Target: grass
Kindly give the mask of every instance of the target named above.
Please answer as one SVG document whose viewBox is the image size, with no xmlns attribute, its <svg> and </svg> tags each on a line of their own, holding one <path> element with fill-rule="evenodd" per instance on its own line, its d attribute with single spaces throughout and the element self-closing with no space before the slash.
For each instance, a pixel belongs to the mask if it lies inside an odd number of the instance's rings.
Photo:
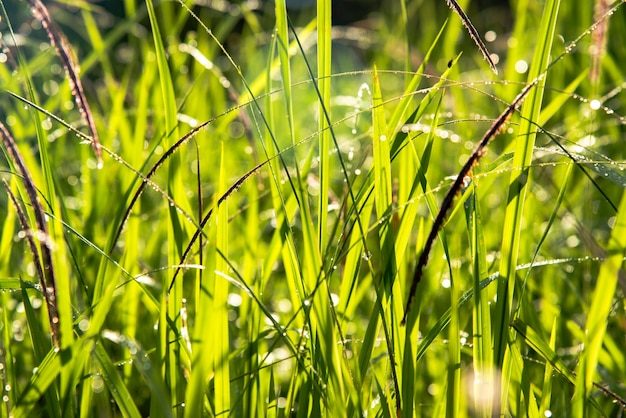
<svg viewBox="0 0 626 418">
<path fill-rule="evenodd" d="M 0 209 L 0 258 L 2 416 L 273 416 L 487 417 L 494 416 L 621 416 L 626 405 L 624 338 L 625 169 L 622 139 L 626 122 L 622 40 L 626 32 L 623 3 L 518 0 L 508 8 L 479 9 L 473 2 L 393 1 L 358 25 L 334 26 L 332 2 L 319 0 L 309 8 L 295 9 L 285 0 L 260 5 L 250 2 L 120 1 L 125 18 L 92 2 L 28 2 L 33 14 L 19 1 L 1 0 L 3 47 L 0 70 L 2 141 Z M 496 75 L 483 55 L 497 65 Z"/>
</svg>

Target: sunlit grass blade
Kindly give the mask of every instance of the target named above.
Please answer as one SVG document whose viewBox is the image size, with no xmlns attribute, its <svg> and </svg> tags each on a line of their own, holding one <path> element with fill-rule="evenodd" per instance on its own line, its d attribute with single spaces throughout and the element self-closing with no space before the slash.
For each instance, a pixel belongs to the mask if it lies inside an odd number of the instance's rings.
<svg viewBox="0 0 626 418">
<path fill-rule="evenodd" d="M 381 278 L 381 288 L 388 297 L 396 275 L 394 240 L 394 232 L 391 224 L 392 200 L 392 176 L 388 134 L 389 136 L 379 77 L 375 66 L 373 77 L 372 108 L 373 132 L 372 144 L 373 152 L 374 197 L 376 212 L 376 217 L 382 221 L 379 227 L 378 233 L 380 242 L 381 261 L 383 266 L 383 274 Z"/>
<path fill-rule="evenodd" d="M 209 272 L 208 278 L 213 280 L 213 308 L 210 315 L 211 319 L 208 326 L 215 331 L 217 342 L 213 342 L 212 353 L 213 353 L 212 364 L 214 376 L 215 413 L 218 415 L 231 412 L 230 372 L 229 357 L 230 351 L 229 334 L 228 305 L 229 289 L 228 282 L 221 279 L 220 273 L 224 274 L 228 272 L 228 265 L 224 259 L 228 254 L 228 243 L 229 239 L 228 228 L 228 202 L 225 203 L 216 208 L 217 212 L 215 220 L 216 224 L 215 247 L 209 247 L 208 251 L 215 251 L 215 269 Z M 226 174 L 224 156 L 220 160 L 219 190 L 226 190 Z M 222 140 L 221 147 L 221 156 L 225 155 L 225 144 Z"/>
<path fill-rule="evenodd" d="M 495 378 L 492 361 L 491 319 L 488 292 L 481 289 L 481 278 L 487 277 L 486 251 L 478 193 L 479 189 L 475 179 L 470 186 L 472 193 L 465 203 L 466 218 L 471 246 L 472 258 L 473 292 L 474 296 L 473 319 L 472 327 L 473 331 L 473 363 L 474 380 L 472 389 L 474 393 L 474 410 L 478 416 L 491 417 L 495 392 L 494 382 Z"/>
<path fill-rule="evenodd" d="M 161 299 L 162 303 L 161 310 L 159 355 L 164 360 L 163 369 L 163 378 L 168 381 L 172 405 L 176 405 L 184 401 L 184 383 L 179 372 L 181 365 L 180 347 L 178 342 L 170 345 L 169 340 L 175 339 L 175 334 L 164 319 L 168 316 L 175 319 L 176 326 L 180 327 L 180 318 L 179 313 L 182 306 L 183 291 L 182 282 L 177 281 L 169 293 L 163 295 Z M 168 144 L 179 138 L 176 100 L 165 47 L 162 41 L 159 24 L 152 1 L 146 0 L 152 31 L 158 70 L 163 109 L 163 127 Z M 175 207 L 168 206 L 169 221 L 167 230 L 168 244 L 168 261 L 170 265 L 175 265 L 179 260 L 183 250 L 183 243 L 186 239 L 185 231 Z M 189 211 L 189 205 L 184 191 L 185 187 L 182 182 L 181 173 L 182 160 L 179 154 L 173 154 L 168 160 L 168 192 L 185 210 Z M 168 288 L 163 285 L 163 293 Z"/>
<path fill-rule="evenodd" d="M 389 141 L 390 134 L 387 123 L 378 72 L 375 66 L 374 71 L 372 98 L 373 144 L 374 199 L 376 211 L 376 216 L 379 220 L 378 230 L 379 250 L 381 255 L 382 273 L 377 279 L 377 302 L 379 306 L 391 369 L 391 378 L 397 414 L 402 410 L 399 382 L 402 380 L 401 369 L 397 368 L 396 355 L 401 353 L 400 349 L 404 347 L 404 341 L 403 337 L 393 338 L 392 335 L 399 334 L 395 328 L 396 323 L 394 312 L 396 306 L 401 306 L 403 298 L 401 285 L 396 282 L 397 272 L 395 242 L 392 213 L 393 207 L 391 161 Z"/>
<path fill-rule="evenodd" d="M 525 197 L 530 180 L 530 172 L 529 167 L 535 142 L 536 132 L 530 121 L 537 121 L 539 117 L 544 93 L 545 79 L 544 72 L 549 64 L 551 49 L 557 21 L 560 0 L 551 0 L 546 3 L 538 35 L 539 42 L 536 46 L 531 68 L 528 75 L 528 85 L 537 84 L 537 88 L 531 91 L 521 111 L 522 119 L 517 131 L 518 135 L 513 162 L 514 171 L 509 181 L 508 200 L 502 236 L 502 243 L 497 296 L 494 329 L 494 363 L 496 367 L 502 368 L 507 345 L 510 339 L 508 326 L 515 287 L 515 268 L 519 256 L 520 240 L 522 233 L 521 221 L 524 211 Z M 503 402 L 507 400 L 508 382 L 503 378 L 501 389 Z"/>
</svg>

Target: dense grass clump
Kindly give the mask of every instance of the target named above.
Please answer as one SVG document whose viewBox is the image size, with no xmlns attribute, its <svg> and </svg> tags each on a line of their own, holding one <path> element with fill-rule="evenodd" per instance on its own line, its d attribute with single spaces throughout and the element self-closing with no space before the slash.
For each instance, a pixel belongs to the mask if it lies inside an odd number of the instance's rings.
<svg viewBox="0 0 626 418">
<path fill-rule="evenodd" d="M 486 7 L 482 2 L 437 1 L 348 2 L 157 1 L 83 2 L 0 0 L 0 137 L 1 141 L 0 236 L 0 378 L 2 385 L 2 416 L 227 416 L 246 417 L 621 416 L 626 405 L 625 323 L 626 177 L 622 139 L 625 132 L 624 3 L 520 0 Z M 373 10 L 345 17 L 350 8 Z"/>
</svg>

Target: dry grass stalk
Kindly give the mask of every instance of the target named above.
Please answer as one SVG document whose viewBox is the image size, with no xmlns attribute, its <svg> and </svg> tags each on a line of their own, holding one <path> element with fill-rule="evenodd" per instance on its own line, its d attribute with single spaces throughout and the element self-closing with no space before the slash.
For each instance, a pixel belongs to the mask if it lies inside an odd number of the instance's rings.
<svg viewBox="0 0 626 418">
<path fill-rule="evenodd" d="M 4 124 L 0 121 L 0 136 L 9 157 L 15 166 L 21 178 L 35 215 L 36 228 L 30 228 L 26 217 L 6 182 L 5 186 L 19 217 L 23 229 L 27 232 L 28 242 L 36 265 L 37 271 L 47 304 L 52 338 L 54 345 L 59 348 L 60 328 L 56 297 L 56 283 L 52 257 L 51 239 L 49 235 L 44 211 L 39 199 L 36 187 L 16 144 L 12 136 Z M 37 249 L 34 238 L 38 238 L 41 258 Z"/>
<path fill-rule="evenodd" d="M 82 117 L 89 131 L 91 138 L 91 144 L 97 159 L 97 163 L 98 167 L 102 167 L 102 152 L 98 134 L 96 129 L 94 120 L 82 86 L 78 72 L 78 67 L 72 58 L 70 45 L 63 34 L 53 21 L 45 5 L 39 0 L 28 0 L 31 6 L 34 17 L 41 23 L 49 37 L 51 43 L 55 48 L 62 62 L 68 76 L 71 90 L 78 106 Z"/>
<path fill-rule="evenodd" d="M 498 71 L 492 59 L 490 54 L 482 40 L 478 32 L 466 14 L 458 3 L 454 0 L 446 0 L 446 2 L 451 9 L 459 15 L 463 24 L 466 28 L 471 38 L 475 43 L 482 54 L 484 58 L 489 64 L 493 72 L 497 75 Z"/>
<path fill-rule="evenodd" d="M 484 135 L 478 145 L 460 171 L 455 180 L 452 186 L 444 198 L 428 236 L 414 273 L 404 315 L 401 324 L 405 325 L 417 288 L 417 286 L 421 280 L 423 269 L 427 263 L 430 251 L 435 240 L 439 232 L 443 227 L 447 214 L 451 208 L 455 197 L 461 192 L 466 177 L 484 154 L 486 147 L 496 135 L 498 135 L 506 126 L 510 118 L 515 111 L 521 104 L 532 88 L 536 85 L 539 80 L 535 80 L 524 88 L 513 101 L 500 115 L 494 122 Z"/>
</svg>

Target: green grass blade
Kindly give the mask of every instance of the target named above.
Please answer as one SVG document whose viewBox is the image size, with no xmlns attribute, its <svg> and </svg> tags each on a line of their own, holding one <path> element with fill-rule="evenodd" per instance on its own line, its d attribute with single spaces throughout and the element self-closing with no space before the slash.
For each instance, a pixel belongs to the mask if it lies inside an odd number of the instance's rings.
<svg viewBox="0 0 626 418">
<path fill-rule="evenodd" d="M 468 26 L 473 25 L 505 77 L 495 81 L 446 2 L 407 1 L 359 5 L 360 21 L 350 23 L 332 0 L 319 0 L 299 9 L 295 2 L 121 1 L 115 8 L 81 0 L 67 7 L 46 3 L 51 19 L 63 31 L 78 74 L 105 154 L 101 170 L 89 144 L 93 142 L 58 55 L 41 23 L 15 0 L 0 0 L 4 47 L 0 46 L 0 121 L 12 135 L 26 168 L 18 172 L 6 144 L 0 146 L 0 176 L 8 184 L 0 190 L 0 384 L 3 400 L 0 416 L 154 416 L 312 417 L 337 416 L 417 417 L 566 416 L 619 416 L 626 403 L 619 393 L 626 371 L 620 324 L 625 320 L 619 297 L 626 289 L 621 238 L 623 217 L 616 198 L 626 190 L 622 147 L 624 78 L 619 53 L 626 26 L 622 1 L 583 10 L 572 2 L 518 0 L 513 7 L 491 6 L 483 11 L 467 0 L 452 2 Z M 37 271 L 36 257 L 54 241 L 50 264 L 59 278 L 61 345 L 55 354 Z M 400 324 L 411 274 L 427 240 L 433 248 L 405 328 Z M 35 200 L 41 201 L 45 228 L 33 222 Z M 33 196 L 27 195 L 21 172 L 31 172 Z M 521 172 L 533 182 L 510 186 Z"/>
<path fill-rule="evenodd" d="M 163 127 L 168 143 L 172 143 L 180 137 L 178 129 L 176 100 L 165 47 L 162 40 L 159 23 L 155 11 L 152 0 L 146 0 L 153 36 L 164 112 L 163 117 Z M 161 349 L 166 361 L 164 375 L 169 383 L 171 402 L 175 405 L 184 401 L 184 384 L 179 373 L 180 361 L 180 348 L 177 343 L 173 344 L 168 343 L 174 336 L 165 320 L 161 320 Z M 175 265 L 180 260 L 185 239 L 185 232 L 177 211 L 174 207 L 168 206 L 169 219 L 168 228 L 168 264 Z M 185 187 L 182 182 L 181 173 L 182 158 L 177 154 L 173 154 L 168 161 L 168 192 L 187 212 L 191 212 L 184 193 Z M 169 294 L 161 299 L 165 304 L 160 307 L 165 311 L 170 318 L 179 318 L 179 313 L 182 307 L 183 290 L 181 281 L 177 281 Z M 180 319 L 178 319 L 175 324 L 180 327 Z M 164 292 L 168 289 L 164 286 Z"/>
<path fill-rule="evenodd" d="M 540 406 L 540 411 L 550 411 L 550 407 L 552 398 L 552 390 L 554 385 L 553 372 L 554 368 L 548 361 L 545 367 L 543 384 L 542 386 Z M 557 328 L 557 321 L 558 317 L 554 319 L 552 330 L 548 344 L 549 348 L 554 352 L 556 348 Z"/>
<path fill-rule="evenodd" d="M 518 131 L 518 135 L 513 162 L 514 171 L 509 181 L 508 201 L 502 236 L 501 258 L 499 271 L 501 276 L 498 282 L 497 301 L 496 305 L 494 335 L 494 362 L 496 367 L 502 368 L 507 345 L 510 338 L 508 326 L 515 285 L 515 267 L 519 256 L 521 232 L 521 220 L 524 212 L 525 198 L 530 180 L 530 174 L 529 166 L 532 156 L 536 135 L 534 126 L 530 123 L 539 119 L 544 92 L 545 77 L 541 77 L 537 86 L 526 99 L 521 111 L 522 117 Z M 560 0 L 550 0 L 545 4 L 544 11 L 538 35 L 538 41 L 528 78 L 528 82 L 534 82 L 539 76 L 543 74 L 549 64 L 550 55 L 557 19 Z M 503 399 L 507 399 L 508 382 L 503 380 L 501 390 Z"/>
<path fill-rule="evenodd" d="M 614 303 L 614 297 L 617 285 L 618 274 L 623 264 L 624 256 L 626 252 L 626 193 L 623 193 L 621 201 L 607 248 L 608 257 L 601 265 L 593 293 L 585 327 L 585 336 L 584 349 L 578 367 L 578 374 L 576 382 L 576 391 L 574 397 L 574 416 L 579 417 L 589 416 L 589 396 L 595 376 L 607 328 L 607 322 Z"/>
<path fill-rule="evenodd" d="M 95 347 L 94 355 L 97 359 L 102 369 L 102 377 L 109 390 L 115 402 L 124 416 L 131 417 L 142 417 L 133 400 L 133 397 L 124 383 L 117 369 L 106 352 L 101 344 L 96 344 Z"/>
<path fill-rule="evenodd" d="M 376 203 L 377 218 L 381 219 L 385 218 L 389 219 L 389 213 L 391 210 L 392 194 L 391 185 L 391 167 L 387 124 L 378 74 L 376 68 L 374 68 L 373 89 L 373 153 L 374 161 L 373 165 L 374 179 L 374 199 Z M 389 248 L 389 242 L 394 242 L 392 237 L 390 241 L 386 241 L 387 232 L 390 232 L 387 223 L 387 227 L 381 229 L 381 241 L 386 248 L 382 249 L 385 257 L 393 253 L 393 247 Z"/>
<path fill-rule="evenodd" d="M 22 294 L 26 316 L 28 321 L 28 326 L 37 361 L 42 362 L 45 358 L 47 353 L 53 348 L 50 343 L 47 333 L 41 327 L 30 300 L 25 285 L 22 289 Z M 56 418 L 61 416 L 63 411 L 59 400 L 58 385 L 54 383 L 44 392 L 44 397 L 46 404 L 46 409 L 51 416 Z"/>
<path fill-rule="evenodd" d="M 524 339 L 529 346 L 534 350 L 562 376 L 572 385 L 576 388 L 578 384 L 578 378 L 567 366 L 556 352 L 550 347 L 550 343 L 545 341 L 538 333 L 522 321 L 518 319 L 513 322 L 512 326 Z M 602 414 L 602 408 L 593 397 L 588 397 L 587 401 L 590 406 L 594 408 L 596 412 Z M 575 414 L 577 405 L 573 404 L 573 411 Z"/>
<path fill-rule="evenodd" d="M 89 342 L 85 340 L 78 340 L 70 347 L 63 350 L 50 350 L 35 371 L 22 391 L 13 411 L 13 416 L 17 418 L 24 417 L 29 417 L 33 410 L 37 405 L 40 398 L 59 376 L 63 371 L 72 370 L 74 366 L 82 364 L 90 351 L 85 349 L 85 345 L 89 346 Z M 62 413 L 70 412 L 66 410 Z"/>
<path fill-rule="evenodd" d="M 474 410 L 478 416 L 487 417 L 492 415 L 494 396 L 494 383 L 495 377 L 493 368 L 491 322 L 488 292 L 481 289 L 481 278 L 487 276 L 486 253 L 484 234 L 478 195 L 478 186 L 475 179 L 470 186 L 473 194 L 465 201 L 466 221 L 468 225 L 469 239 L 471 244 L 474 304 L 473 311 L 473 332 L 474 384 L 472 389 L 476 395 L 474 397 Z"/>
<path fill-rule="evenodd" d="M 214 301 L 209 328 L 215 330 L 217 342 L 213 348 L 213 358 L 215 397 L 215 412 L 218 415 L 231 412 L 231 403 L 229 353 L 230 353 L 228 307 L 229 286 L 227 281 L 220 280 L 219 272 L 226 273 L 228 270 L 228 266 L 223 257 L 228 254 L 228 244 L 229 240 L 228 227 L 228 202 L 224 202 L 217 209 L 216 224 L 215 250 L 221 253 L 216 258 L 214 274 Z M 227 186 L 227 176 L 224 158 L 220 160 L 220 190 L 225 190 Z M 225 155 L 226 144 L 222 142 L 221 155 Z"/>
<path fill-rule="evenodd" d="M 317 81 L 320 97 L 320 103 L 318 108 L 319 118 L 319 175 L 320 187 L 318 213 L 318 236 L 317 240 L 321 248 L 326 246 L 327 239 L 326 235 L 328 228 L 327 222 L 328 218 L 328 201 L 330 172 L 331 168 L 329 154 L 332 133 L 328 128 L 331 121 L 327 118 L 330 114 L 332 59 L 332 41 L 331 0 L 319 0 L 317 4 Z"/>
</svg>

